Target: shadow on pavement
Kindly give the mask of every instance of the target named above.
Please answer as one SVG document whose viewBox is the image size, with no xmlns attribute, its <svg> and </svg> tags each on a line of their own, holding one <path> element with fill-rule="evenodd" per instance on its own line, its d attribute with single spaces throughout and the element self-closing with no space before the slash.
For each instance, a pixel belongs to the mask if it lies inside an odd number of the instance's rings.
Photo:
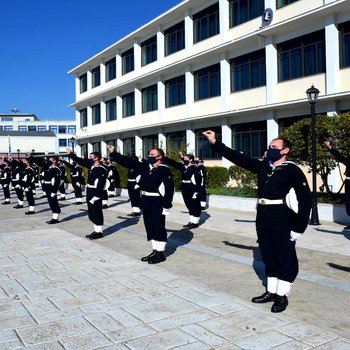
<svg viewBox="0 0 350 350">
<path fill-rule="evenodd" d="M 135 225 L 139 222 L 140 218 L 138 217 L 129 218 L 117 217 L 120 218 L 125 219 L 125 220 L 116 224 L 105 229 L 104 229 L 103 233 L 104 237 L 112 234 L 120 230 L 129 226 Z"/>
<path fill-rule="evenodd" d="M 333 263 L 328 263 L 326 264 L 332 268 L 343 271 L 348 272 L 350 272 L 350 267 L 340 265 Z"/>
<path fill-rule="evenodd" d="M 181 230 L 176 231 L 174 230 L 169 230 L 167 231 L 172 231 L 171 235 L 168 238 L 168 240 L 165 251 L 166 256 L 170 256 L 170 255 L 174 254 L 179 246 L 183 246 L 189 243 L 193 238 L 193 234 L 191 231 Z"/>
</svg>

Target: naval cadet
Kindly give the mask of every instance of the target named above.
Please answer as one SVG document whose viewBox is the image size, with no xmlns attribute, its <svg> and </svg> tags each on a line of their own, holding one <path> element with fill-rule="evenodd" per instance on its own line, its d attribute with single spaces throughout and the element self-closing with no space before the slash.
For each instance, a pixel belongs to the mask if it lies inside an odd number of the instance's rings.
<svg viewBox="0 0 350 350">
<path fill-rule="evenodd" d="M 288 140 L 281 138 L 274 139 L 270 142 L 266 157 L 262 161 L 248 157 L 235 150 L 231 149 L 215 138 L 215 133 L 209 130 L 202 133 L 207 138 L 216 152 L 237 165 L 258 174 L 258 198 L 256 224 L 257 233 L 259 245 L 265 267 L 265 272 L 267 279 L 267 291 L 260 296 L 252 298 L 252 303 L 259 303 L 274 302 L 271 309 L 272 312 L 281 312 L 285 310 L 288 304 L 288 298 L 292 285 L 299 271 L 298 260 L 295 247 L 296 241 L 307 228 L 311 207 L 311 196 L 309 187 L 305 176 L 299 167 L 293 162 L 286 160 L 291 151 L 291 144 Z M 298 204 L 297 214 L 286 205 L 286 197 L 292 188 L 295 192 Z"/>
<path fill-rule="evenodd" d="M 81 166 L 75 162 L 71 163 L 68 162 L 63 159 L 61 160 L 63 163 L 67 168 L 70 168 L 70 172 L 71 182 L 74 192 L 75 198 L 75 204 L 78 205 L 82 204 L 83 200 L 82 191 L 82 186 L 85 185 L 85 180 L 83 174 L 83 170 Z"/>
<path fill-rule="evenodd" d="M 35 169 L 33 169 L 31 160 L 25 159 L 24 158 L 23 162 L 26 167 L 24 171 L 23 178 L 23 189 L 29 206 L 29 210 L 24 214 L 28 215 L 32 215 L 35 214 L 35 202 L 33 188 L 33 184 L 35 184 Z"/>
<path fill-rule="evenodd" d="M 11 178 L 11 174 L 10 161 L 6 158 L 4 158 L 4 165 L 2 170 L 1 173 L 0 181 L 2 186 L 5 200 L 4 201 L 2 204 L 5 205 L 9 205 L 10 203 L 10 190 Z"/>
</svg>

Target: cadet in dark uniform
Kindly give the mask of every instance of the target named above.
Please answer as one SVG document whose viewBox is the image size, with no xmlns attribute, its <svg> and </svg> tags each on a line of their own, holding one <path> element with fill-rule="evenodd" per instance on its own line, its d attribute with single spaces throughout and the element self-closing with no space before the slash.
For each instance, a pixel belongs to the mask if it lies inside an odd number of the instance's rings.
<svg viewBox="0 0 350 350">
<path fill-rule="evenodd" d="M 85 180 L 83 175 L 83 171 L 81 166 L 75 162 L 72 163 L 72 164 L 62 159 L 63 160 L 61 160 L 66 167 L 70 168 L 70 171 L 71 181 L 75 196 L 75 204 L 77 205 L 82 204 L 82 197 L 83 199 L 82 192 L 82 185 L 85 185 Z"/>
<path fill-rule="evenodd" d="M 331 142 L 329 141 L 325 141 L 324 144 L 326 148 L 328 148 L 329 151 L 339 162 L 344 164 L 346 168 L 345 171 L 345 196 L 346 212 L 349 217 L 350 215 L 350 157 L 346 157 L 333 147 Z M 350 225 L 348 225 L 343 229 L 350 230 Z"/>
<path fill-rule="evenodd" d="M 88 213 L 89 219 L 94 225 L 94 231 L 90 234 L 89 234 L 84 237 L 91 239 L 98 239 L 103 237 L 103 230 L 104 218 L 102 208 L 102 197 L 105 190 L 107 173 L 105 167 L 101 165 L 101 154 L 98 152 L 93 152 L 89 154 L 89 159 L 85 158 L 80 158 L 75 155 L 70 149 L 68 152 L 71 159 L 77 163 L 89 169 L 86 199 L 88 207 Z"/>
<path fill-rule="evenodd" d="M 198 167 L 194 163 L 194 156 L 190 154 L 183 156 L 183 162 L 178 162 L 174 160 L 164 156 L 164 163 L 168 164 L 181 171 L 182 176 L 181 185 L 181 190 L 184 201 L 186 206 L 189 211 L 189 222 L 182 227 L 189 229 L 197 228 L 199 225 L 200 216 L 201 212 L 201 207 L 199 195 L 202 179 Z"/>
<path fill-rule="evenodd" d="M 61 212 L 57 197 L 57 193 L 61 182 L 61 171 L 57 165 L 58 161 L 58 158 L 54 156 L 49 158 L 49 160 L 39 157 L 30 156 L 28 160 L 34 162 L 43 168 L 44 172 L 43 173 L 42 187 L 48 200 L 49 206 L 52 212 L 52 219 L 46 222 L 48 224 L 55 224 L 59 223 L 59 215 Z"/>
<path fill-rule="evenodd" d="M 1 204 L 6 205 L 10 204 L 10 193 L 11 173 L 11 169 L 9 165 L 10 163 L 7 158 L 4 158 L 4 162 L 5 164 L 2 170 L 0 180 L 3 190 L 5 201 Z"/>
<path fill-rule="evenodd" d="M 35 214 L 35 201 L 33 191 L 33 183 L 35 183 L 35 171 L 32 167 L 32 164 L 30 160 L 24 159 L 23 161 L 26 166 L 23 176 L 23 186 L 24 192 L 28 201 L 29 209 L 26 213 L 24 214 L 29 215 Z"/>
<path fill-rule="evenodd" d="M 59 190 L 60 196 L 58 200 L 61 201 L 66 200 L 66 184 L 68 184 L 68 181 L 66 172 L 66 168 L 61 159 L 58 164 L 58 166 L 61 171 L 61 182 L 59 188 Z"/>
<path fill-rule="evenodd" d="M 150 254 L 142 258 L 141 261 L 146 261 L 150 264 L 155 264 L 167 260 L 164 253 L 167 240 L 167 232 L 165 226 L 165 218 L 172 206 L 172 202 L 174 191 L 174 184 L 170 170 L 166 165 L 162 163 L 164 155 L 163 149 L 153 149 L 149 151 L 148 162 L 140 162 L 129 157 L 122 155 L 115 151 L 115 147 L 111 145 L 106 145 L 110 152 L 110 158 L 121 165 L 131 169 L 139 168 L 141 175 L 138 184 L 141 190 L 141 207 L 143 211 L 144 222 L 147 235 L 147 240 L 151 241 L 153 250 Z"/>
<path fill-rule="evenodd" d="M 101 157 L 100 165 L 104 167 L 106 171 L 106 180 L 105 189 L 102 194 L 102 208 L 104 209 L 108 208 L 108 188 L 110 187 L 110 183 L 108 179 L 108 165 L 107 160 L 105 157 Z"/>
<path fill-rule="evenodd" d="M 23 191 L 22 184 L 23 172 L 25 168 L 24 164 L 21 161 L 13 159 L 10 162 L 11 167 L 12 171 L 12 179 L 11 177 L 12 186 L 14 189 L 16 193 L 18 201 L 17 205 L 13 207 L 16 209 L 24 208 L 23 207 L 24 196 Z"/>
<path fill-rule="evenodd" d="M 107 190 L 108 191 L 108 195 L 109 197 L 113 197 L 116 196 L 116 190 L 119 186 L 120 188 L 120 179 L 119 174 L 115 166 L 113 165 L 111 160 L 107 160 L 107 179 L 109 182 L 109 186 Z"/>
<path fill-rule="evenodd" d="M 141 169 L 138 165 L 137 167 L 128 169 L 128 180 L 127 187 L 130 200 L 132 209 L 132 213 L 128 214 L 128 216 L 132 216 L 137 217 L 141 215 L 140 208 L 140 199 L 141 201 L 140 192 L 140 188 L 138 184 L 141 174 L 140 171 Z M 139 160 L 137 156 L 133 156 L 132 159 L 138 162 L 139 162 Z"/>
<path fill-rule="evenodd" d="M 194 161 L 198 168 L 201 176 L 202 180 L 199 192 L 199 197 L 202 211 L 203 210 L 206 208 L 207 204 L 206 186 L 207 180 L 207 170 L 205 166 L 204 167 L 204 162 L 202 157 L 195 157 L 195 161 Z"/>
<path fill-rule="evenodd" d="M 271 312 L 281 312 L 285 310 L 288 304 L 287 296 L 298 273 L 298 261 L 295 248 L 295 242 L 305 230 L 308 224 L 311 207 L 311 199 L 310 190 L 304 174 L 296 164 L 286 160 L 291 148 L 290 142 L 284 139 L 278 138 L 271 141 L 267 153 L 266 158 L 262 161 L 248 157 L 235 150 L 229 148 L 215 138 L 215 133 L 209 130 L 202 133 L 207 138 L 216 152 L 241 167 L 258 174 L 258 198 L 256 225 L 259 244 L 267 278 L 267 292 L 251 300 L 255 303 L 263 303 L 274 301 Z M 287 207 L 285 198 L 291 189 L 295 191 L 298 203 L 298 214 Z"/>
</svg>

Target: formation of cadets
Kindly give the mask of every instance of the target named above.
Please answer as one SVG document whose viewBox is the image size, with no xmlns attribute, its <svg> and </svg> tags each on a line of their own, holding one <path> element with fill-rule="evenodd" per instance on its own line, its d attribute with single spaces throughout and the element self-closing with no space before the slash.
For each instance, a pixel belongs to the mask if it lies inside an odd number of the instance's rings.
<svg viewBox="0 0 350 350">
<path fill-rule="evenodd" d="M 206 192 L 207 172 L 202 158 L 179 152 L 182 161 L 177 161 L 165 156 L 162 149 L 156 148 L 150 150 L 147 159 L 140 160 L 136 157 L 128 157 L 117 152 L 114 146 L 108 144 L 109 159 L 103 158 L 99 152 L 91 152 L 88 158 L 80 158 L 69 149 L 67 157 L 71 160 L 58 159 L 55 155 L 44 157 L 29 155 L 24 160 L 4 159 L 0 167 L 0 182 L 3 188 L 4 200 L 3 205 L 9 205 L 11 200 L 10 188 L 14 189 L 17 199 L 16 209 L 23 209 L 25 197 L 30 208 L 24 214 L 29 215 L 35 214 L 35 190 L 40 181 L 43 193 L 41 197 L 46 197 L 53 216 L 46 224 L 58 224 L 61 211 L 59 201 L 66 199 L 67 176 L 66 168 L 70 169 L 71 182 L 74 192 L 76 206 L 83 203 L 83 188 L 85 184 L 83 168 L 87 168 L 86 201 L 88 209 L 88 217 L 93 225 L 93 231 L 84 237 L 90 239 L 98 239 L 103 237 L 104 214 L 103 209 L 107 207 L 108 197 L 113 197 L 120 186 L 120 178 L 114 162 L 128 169 L 127 187 L 132 211 L 128 216 L 135 217 L 143 216 L 147 240 L 151 245 L 151 251 L 140 259 L 151 264 L 157 264 L 166 260 L 165 249 L 167 241 L 166 218 L 172 205 L 174 190 L 174 183 L 168 164 L 181 172 L 181 192 L 189 214 L 188 222 L 182 228 L 188 230 L 197 228 L 200 223 L 201 212 L 207 208 L 207 197 Z M 273 302 L 271 312 L 283 312 L 288 304 L 287 296 L 298 273 L 298 262 L 295 246 L 295 242 L 307 228 L 311 206 L 310 190 L 305 176 L 299 167 L 288 159 L 292 146 L 289 141 L 282 138 L 272 139 L 262 161 L 248 157 L 216 140 L 214 132 L 208 130 L 203 133 L 214 151 L 241 167 L 256 173 L 258 177 L 258 196 L 256 226 L 259 245 L 265 267 L 267 282 L 265 293 L 252 299 L 252 303 L 262 303 Z M 328 141 L 323 144 L 336 159 L 346 165 L 345 193 L 347 214 L 350 215 L 350 159 L 343 156 Z M 296 209 L 288 204 L 288 193 L 292 188 L 296 194 Z M 344 228 L 350 229 L 350 225 Z"/>
</svg>

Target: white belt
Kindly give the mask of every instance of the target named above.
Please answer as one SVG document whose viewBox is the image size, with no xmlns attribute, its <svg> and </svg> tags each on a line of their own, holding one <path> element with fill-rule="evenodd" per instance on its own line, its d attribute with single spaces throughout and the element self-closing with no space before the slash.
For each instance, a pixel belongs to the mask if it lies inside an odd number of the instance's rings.
<svg viewBox="0 0 350 350">
<path fill-rule="evenodd" d="M 346 180 L 350 180 L 350 177 L 345 177 Z"/>
<path fill-rule="evenodd" d="M 182 180 L 182 183 L 191 183 L 191 180 Z"/>
<path fill-rule="evenodd" d="M 143 194 L 141 195 L 148 196 L 160 196 L 160 194 L 155 192 L 151 192 L 144 191 L 140 192 Z"/>
<path fill-rule="evenodd" d="M 258 204 L 265 205 L 278 205 L 283 204 L 285 203 L 283 199 L 277 199 L 273 200 L 269 199 L 261 198 L 259 199 L 258 200 Z"/>
<path fill-rule="evenodd" d="M 97 186 L 89 184 L 87 184 L 87 187 L 90 188 L 97 188 Z"/>
<path fill-rule="evenodd" d="M 51 184 L 51 181 L 43 181 L 44 184 Z"/>
<path fill-rule="evenodd" d="M 136 182 L 136 179 L 128 179 L 129 182 Z"/>
</svg>

